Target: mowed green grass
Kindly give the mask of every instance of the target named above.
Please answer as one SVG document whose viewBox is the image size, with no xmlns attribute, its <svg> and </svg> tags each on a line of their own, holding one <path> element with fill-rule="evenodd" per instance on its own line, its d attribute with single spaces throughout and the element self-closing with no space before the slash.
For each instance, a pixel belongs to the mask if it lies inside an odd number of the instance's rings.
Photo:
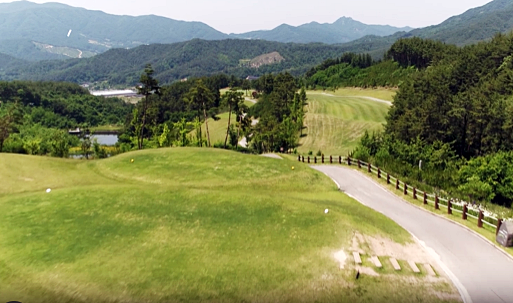
<svg viewBox="0 0 513 303">
<path fill-rule="evenodd" d="M 302 132 L 306 135 L 300 139 L 298 150 L 299 153 L 305 154 L 311 151 L 315 154 L 319 150 L 326 155 L 346 155 L 355 148 L 365 131 L 373 132 L 381 130 L 385 122 L 385 118 L 390 106 L 388 103 L 380 102 L 361 97 L 348 96 L 344 94 L 355 95 L 355 89 L 347 89 L 336 93 L 328 92 L 324 94 L 317 92 L 307 92 L 308 99 L 306 109 L 305 129 Z M 384 91 L 377 94 L 372 91 L 368 93 L 360 92 L 363 95 L 367 94 L 374 98 L 385 95 Z"/>
<path fill-rule="evenodd" d="M 427 302 L 442 302 L 421 282 L 402 287 L 406 280 L 387 276 L 377 277 L 363 276 L 355 282 L 352 262 L 348 261 L 345 270 L 340 270 L 333 253 L 345 248 L 347 253 L 354 232 L 388 238 L 399 243 L 411 242 L 409 234 L 390 220 L 340 193 L 330 179 L 300 163 L 211 149 L 176 148 L 134 152 L 99 161 L 75 161 L 40 157 L 0 154 L 0 301 L 43 302 L 368 302 L 372 301 L 409 302 L 420 296 Z M 46 193 L 45 188 L 52 188 L 51 193 Z"/>
<path fill-rule="evenodd" d="M 368 97 L 375 98 L 391 102 L 397 91 L 397 89 L 383 88 L 366 89 L 355 87 L 354 88 L 350 87 L 346 87 L 344 88 L 338 88 L 335 92 L 327 90 L 323 92 L 322 90 L 315 91 L 311 91 L 308 93 L 315 94 L 320 94 L 324 93 L 333 95 L 338 96 L 351 97 Z"/>
<path fill-rule="evenodd" d="M 210 136 L 211 144 L 213 145 L 220 142 L 224 143 L 225 140 L 228 123 L 229 114 L 226 112 L 216 115 L 221 119 L 217 120 L 217 121 L 211 118 L 208 119 L 208 125 Z M 231 118 L 230 124 L 235 126 L 236 124 L 237 115 L 232 113 Z M 202 134 L 206 140 L 207 137 L 206 126 L 204 122 L 202 125 Z M 249 101 L 245 101 L 245 105 L 249 107 L 253 106 L 255 104 Z M 195 136 L 196 132 L 197 131 L 193 131 L 189 134 Z"/>
</svg>

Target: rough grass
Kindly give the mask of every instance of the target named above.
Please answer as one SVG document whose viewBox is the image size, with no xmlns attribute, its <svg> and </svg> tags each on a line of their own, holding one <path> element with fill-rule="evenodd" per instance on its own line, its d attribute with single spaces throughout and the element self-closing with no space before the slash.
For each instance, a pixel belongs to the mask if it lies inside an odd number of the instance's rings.
<svg viewBox="0 0 513 303">
<path fill-rule="evenodd" d="M 43 302 L 349 302 L 428 302 L 443 302 L 432 293 L 429 284 L 414 283 L 402 288 L 404 277 L 362 277 L 355 282 L 353 267 L 349 265 L 341 271 L 333 257 L 334 252 L 349 246 L 354 231 L 389 238 L 402 244 L 411 241 L 409 234 L 392 221 L 339 193 L 330 179 L 305 165 L 287 160 L 278 160 L 220 150 L 180 148 L 134 152 L 99 161 L 75 161 L 38 157 L 0 154 L 0 301 Z M 49 195 L 43 191 L 48 187 L 54 188 Z M 325 207 L 330 209 L 329 215 L 324 214 Z"/>
<path fill-rule="evenodd" d="M 335 95 L 333 96 L 326 95 L 316 92 L 308 92 L 308 104 L 305 109 L 307 111 L 305 122 L 304 136 L 300 138 L 298 152 L 305 154 L 311 151 L 315 154 L 319 149 L 326 155 L 345 155 L 355 147 L 363 134 L 366 130 L 370 132 L 381 130 L 385 121 L 385 117 L 389 108 L 388 104 L 359 97 L 351 97 L 343 94 L 349 94 L 354 95 L 356 91 L 374 97 L 385 94 L 390 94 L 389 91 L 379 91 L 381 94 L 374 94 L 364 91 L 356 90 L 348 92 L 349 88 L 334 94 L 329 92 L 325 93 Z"/>
</svg>

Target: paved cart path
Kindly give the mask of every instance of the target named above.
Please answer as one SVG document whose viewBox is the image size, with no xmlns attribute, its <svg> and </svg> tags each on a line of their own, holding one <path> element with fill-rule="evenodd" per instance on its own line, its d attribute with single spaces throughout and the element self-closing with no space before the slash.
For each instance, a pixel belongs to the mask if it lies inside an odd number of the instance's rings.
<svg viewBox="0 0 513 303">
<path fill-rule="evenodd" d="M 348 168 L 337 166 L 312 166 L 313 168 L 326 174 L 339 184 L 341 190 L 365 205 L 382 213 L 396 222 L 411 233 L 440 261 L 441 265 L 458 288 L 466 303 L 513 303 L 513 260 L 476 234 L 458 225 L 412 205 L 389 192 L 370 178 L 357 171 Z"/>
</svg>

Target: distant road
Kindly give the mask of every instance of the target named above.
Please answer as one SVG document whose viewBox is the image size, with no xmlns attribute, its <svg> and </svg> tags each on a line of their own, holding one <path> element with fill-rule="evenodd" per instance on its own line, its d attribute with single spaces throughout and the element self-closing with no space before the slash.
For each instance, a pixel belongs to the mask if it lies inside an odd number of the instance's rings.
<svg viewBox="0 0 513 303">
<path fill-rule="evenodd" d="M 513 303 L 513 261 L 489 243 L 475 234 L 456 224 L 418 208 L 408 203 L 386 190 L 371 179 L 359 172 L 348 168 L 337 166 L 313 166 L 313 168 L 325 173 L 339 184 L 342 191 L 369 207 L 382 213 L 396 222 L 411 233 L 428 247 L 428 251 L 434 251 L 444 267 L 448 270 L 448 274 L 459 289 L 466 303 Z"/>
</svg>

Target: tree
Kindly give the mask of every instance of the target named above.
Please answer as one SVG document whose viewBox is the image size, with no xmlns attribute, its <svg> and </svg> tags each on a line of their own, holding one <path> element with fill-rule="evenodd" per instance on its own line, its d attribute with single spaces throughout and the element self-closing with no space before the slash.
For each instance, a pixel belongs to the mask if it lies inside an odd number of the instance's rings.
<svg viewBox="0 0 513 303">
<path fill-rule="evenodd" d="M 11 106 L 7 109 L 6 113 L 2 115 L 1 111 L 0 114 L 0 153 L 3 149 L 3 147 L 5 140 L 7 140 L 10 135 L 13 131 L 16 118 L 17 102 L 15 105 Z"/>
<path fill-rule="evenodd" d="M 241 87 L 244 91 L 245 89 L 246 95 L 248 95 L 248 91 L 251 87 L 251 84 L 249 80 L 245 79 L 242 82 L 242 83 Z"/>
<path fill-rule="evenodd" d="M 143 74 L 141 75 L 140 80 L 142 85 L 137 88 L 139 94 L 144 96 L 142 104 L 142 116 L 140 129 L 139 133 L 136 133 L 138 140 L 138 148 L 143 149 L 144 132 L 146 121 L 147 112 L 150 106 L 150 96 L 154 94 L 160 95 L 160 87 L 157 80 L 153 78 L 154 71 L 151 64 L 147 64 Z"/>
<path fill-rule="evenodd" d="M 227 106 L 228 106 L 229 110 L 228 124 L 226 134 L 224 145 L 224 148 L 226 148 L 227 144 L 228 137 L 230 129 L 231 120 L 231 116 L 232 112 L 238 113 L 239 109 L 239 108 L 244 101 L 243 94 L 242 92 L 238 92 L 237 90 L 232 88 L 231 90 L 227 91 L 223 99 L 223 104 Z"/>
<path fill-rule="evenodd" d="M 204 84 L 202 80 L 197 80 L 194 86 L 190 89 L 185 98 L 186 103 L 188 103 L 191 110 L 195 110 L 199 117 L 202 110 L 206 127 L 207 137 L 208 146 L 211 147 L 211 145 L 209 133 L 207 112 L 213 107 L 214 101 L 214 97 L 212 93 Z M 200 142 L 200 146 L 202 145 Z"/>
</svg>

